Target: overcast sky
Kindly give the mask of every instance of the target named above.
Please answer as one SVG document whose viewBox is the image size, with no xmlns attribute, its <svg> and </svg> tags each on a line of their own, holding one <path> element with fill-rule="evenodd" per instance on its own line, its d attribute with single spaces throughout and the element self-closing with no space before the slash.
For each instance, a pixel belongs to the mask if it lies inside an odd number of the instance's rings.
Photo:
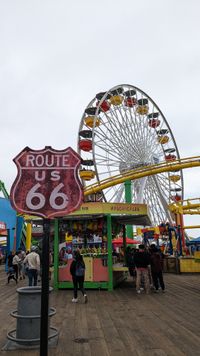
<svg viewBox="0 0 200 356">
<path fill-rule="evenodd" d="M 63 149 L 70 146 L 76 150 L 79 124 L 84 109 L 97 92 L 108 90 L 116 85 L 126 83 L 138 87 L 147 93 L 153 99 L 163 112 L 172 130 L 182 158 L 199 155 L 200 126 L 199 121 L 200 49 L 200 2 L 196 0 L 150 0 L 120 0 L 101 1 L 89 0 L 70 1 L 64 0 L 0 0 L 0 121 L 1 125 L 0 154 L 0 178 L 9 190 L 16 176 L 16 167 L 12 160 L 26 145 L 34 149 L 41 149 L 48 145 L 58 149 Z M 200 168 L 184 170 L 185 198 L 200 197 Z M 185 224 L 200 224 L 200 216 L 186 216 Z M 189 230 L 190 236 L 200 236 L 200 230 Z"/>
</svg>

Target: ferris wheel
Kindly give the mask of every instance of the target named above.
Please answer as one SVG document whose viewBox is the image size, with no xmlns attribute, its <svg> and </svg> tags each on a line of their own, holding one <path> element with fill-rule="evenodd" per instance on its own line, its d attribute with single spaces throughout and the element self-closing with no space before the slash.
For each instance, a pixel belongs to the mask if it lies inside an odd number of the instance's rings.
<svg viewBox="0 0 200 356">
<path fill-rule="evenodd" d="M 131 85 L 124 84 L 116 86 L 105 92 L 100 92 L 93 98 L 84 111 L 80 124 L 78 139 L 78 151 L 82 158 L 82 163 L 80 171 L 80 175 L 84 186 L 93 183 L 100 182 L 105 179 L 111 179 L 118 174 L 123 174 L 133 169 L 157 164 L 161 162 L 170 162 L 180 158 L 177 146 L 171 129 L 163 114 L 156 104 L 148 95 L 138 88 Z M 168 204 L 183 199 L 183 179 L 182 170 L 174 172 L 165 172 L 152 176 L 148 176 L 131 182 L 131 190 L 132 202 L 137 203 L 143 203 L 147 204 L 149 208 L 149 212 L 152 223 L 156 225 L 166 221 L 173 222 L 173 216 L 168 209 Z M 127 201 L 125 184 L 123 183 L 118 185 L 114 185 L 109 188 L 102 191 L 96 199 L 103 200 L 109 202 L 123 202 Z"/>
</svg>

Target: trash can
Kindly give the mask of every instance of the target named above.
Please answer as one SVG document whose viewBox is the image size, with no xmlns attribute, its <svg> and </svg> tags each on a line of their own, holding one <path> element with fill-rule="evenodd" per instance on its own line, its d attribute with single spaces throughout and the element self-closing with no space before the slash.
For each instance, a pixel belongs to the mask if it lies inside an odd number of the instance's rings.
<svg viewBox="0 0 200 356">
<path fill-rule="evenodd" d="M 41 302 L 41 286 L 36 286 L 34 287 L 23 287 L 17 289 L 18 295 L 18 308 L 10 313 L 13 318 L 14 316 L 17 320 L 16 330 L 8 331 L 7 338 L 20 344 L 33 345 L 40 344 L 40 324 Z M 49 332 L 48 338 L 50 339 L 55 337 L 59 334 L 56 328 L 50 326 L 50 318 L 49 320 Z M 53 316 L 56 312 L 55 308 L 49 307 L 49 318 Z M 53 289 L 51 286 L 49 289 L 49 294 Z"/>
</svg>

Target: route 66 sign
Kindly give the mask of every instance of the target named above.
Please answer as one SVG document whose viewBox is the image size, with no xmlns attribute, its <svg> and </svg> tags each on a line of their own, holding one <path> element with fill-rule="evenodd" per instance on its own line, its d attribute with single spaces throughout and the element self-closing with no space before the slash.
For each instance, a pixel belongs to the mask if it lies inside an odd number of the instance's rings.
<svg viewBox="0 0 200 356">
<path fill-rule="evenodd" d="M 11 188 L 11 203 L 13 207 L 17 212 L 38 215 L 45 218 L 52 218 L 56 216 L 63 216 L 79 208 L 83 200 L 83 191 L 81 183 L 78 177 L 78 167 L 80 166 L 81 160 L 78 154 L 70 147 L 64 150 L 55 150 L 48 146 L 41 150 L 33 150 L 27 147 L 18 154 L 13 160 L 17 166 L 18 170 L 18 174 Z"/>
</svg>

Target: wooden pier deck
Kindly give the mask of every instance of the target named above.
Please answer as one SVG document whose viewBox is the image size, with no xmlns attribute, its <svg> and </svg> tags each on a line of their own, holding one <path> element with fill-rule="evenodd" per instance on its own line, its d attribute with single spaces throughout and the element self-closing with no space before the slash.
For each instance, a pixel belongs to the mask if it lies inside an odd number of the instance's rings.
<svg viewBox="0 0 200 356">
<path fill-rule="evenodd" d="M 165 274 L 166 293 L 137 295 L 132 281 L 126 282 L 112 292 L 95 290 L 88 291 L 88 305 L 81 301 L 76 304 L 71 303 L 72 291 L 68 290 L 53 291 L 51 298 L 51 306 L 56 307 L 58 313 L 51 319 L 51 324 L 59 329 L 59 339 L 57 347 L 49 349 L 49 356 L 129 356 L 133 355 L 138 356 L 180 356 L 187 355 L 196 356 L 200 355 L 200 275 L 183 275 Z M 12 281 L 6 286 L 6 274 L 0 265 L 0 355 L 23 356 L 39 356 L 39 350 L 29 350 L 5 351 L 1 350 L 6 343 L 6 333 L 15 327 L 17 321 L 8 314 L 16 308 L 17 302 L 16 284 Z M 18 287 L 25 286 L 27 281 L 19 282 Z"/>
</svg>

